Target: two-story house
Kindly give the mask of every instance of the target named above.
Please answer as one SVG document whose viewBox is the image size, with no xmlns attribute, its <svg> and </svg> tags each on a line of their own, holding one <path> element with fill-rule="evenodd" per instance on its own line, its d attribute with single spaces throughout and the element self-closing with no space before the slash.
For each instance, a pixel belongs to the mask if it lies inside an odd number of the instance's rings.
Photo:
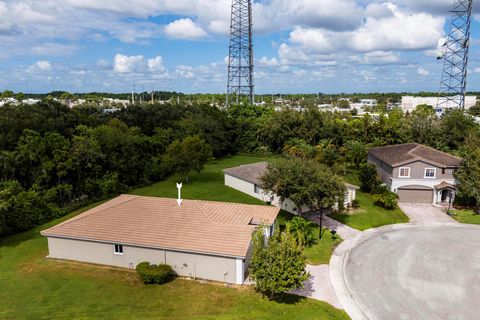
<svg viewBox="0 0 480 320">
<path fill-rule="evenodd" d="M 453 201 L 455 197 L 456 187 L 456 181 L 454 177 L 454 173 L 460 166 L 462 159 L 426 146 L 415 143 L 411 143 L 375 148 L 370 149 L 368 153 L 368 162 L 374 164 L 381 179 L 391 191 L 399 194 L 399 202 L 426 203 L 431 203 L 435 205 L 445 205 Z"/>
</svg>

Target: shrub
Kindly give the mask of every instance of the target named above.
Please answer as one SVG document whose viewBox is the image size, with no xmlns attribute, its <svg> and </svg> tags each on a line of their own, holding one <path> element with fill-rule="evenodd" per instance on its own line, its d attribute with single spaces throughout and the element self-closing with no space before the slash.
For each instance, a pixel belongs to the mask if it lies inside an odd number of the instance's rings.
<svg viewBox="0 0 480 320">
<path fill-rule="evenodd" d="M 287 222 L 287 227 L 288 229 L 294 237 L 306 246 L 311 246 L 315 242 L 316 236 L 313 223 L 303 218 L 296 216 L 291 220 Z"/>
<path fill-rule="evenodd" d="M 173 269 L 168 265 L 164 264 L 156 265 L 152 265 L 148 262 L 143 262 L 137 265 L 136 270 L 142 281 L 146 284 L 163 284 L 167 282 L 171 279 L 174 274 Z"/>
<path fill-rule="evenodd" d="M 381 184 L 381 182 L 378 176 L 377 171 L 375 165 L 369 163 L 369 164 L 362 165 L 361 170 L 360 168 L 359 178 L 361 182 L 361 189 L 363 192 L 372 193 L 376 193 L 379 188 Z"/>
<path fill-rule="evenodd" d="M 380 194 L 377 194 L 373 196 L 375 201 L 374 203 L 375 205 L 383 208 L 388 210 L 392 210 L 396 209 L 398 203 L 398 199 L 399 199 L 397 194 L 389 191 L 387 191 Z"/>
<path fill-rule="evenodd" d="M 356 209 L 360 207 L 360 204 L 358 200 L 353 200 L 352 203 L 352 208 Z"/>
</svg>

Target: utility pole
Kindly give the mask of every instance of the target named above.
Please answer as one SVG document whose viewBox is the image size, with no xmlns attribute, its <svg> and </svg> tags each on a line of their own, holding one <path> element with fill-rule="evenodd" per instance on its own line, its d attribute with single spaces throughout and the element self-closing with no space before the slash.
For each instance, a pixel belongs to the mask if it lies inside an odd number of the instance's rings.
<svg viewBox="0 0 480 320">
<path fill-rule="evenodd" d="M 451 10 L 450 27 L 449 33 L 446 41 L 443 45 L 443 50 L 437 58 L 444 61 L 438 104 L 438 109 L 460 108 L 465 109 L 465 100 L 467 80 L 467 72 L 470 41 L 471 18 L 472 14 L 473 0 L 454 0 L 453 10 Z"/>
<path fill-rule="evenodd" d="M 227 107 L 235 95 L 236 103 L 240 102 L 240 97 L 244 95 L 248 96 L 250 103 L 254 104 L 254 68 L 253 51 L 252 6 L 252 0 L 232 0 L 231 15 L 230 38 L 229 52 L 228 71 L 227 96 Z"/>
</svg>

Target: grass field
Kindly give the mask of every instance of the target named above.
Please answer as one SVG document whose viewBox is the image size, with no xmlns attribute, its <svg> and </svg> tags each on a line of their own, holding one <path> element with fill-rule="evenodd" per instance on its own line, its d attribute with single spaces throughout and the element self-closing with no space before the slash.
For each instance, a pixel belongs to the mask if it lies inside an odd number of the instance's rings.
<svg viewBox="0 0 480 320">
<path fill-rule="evenodd" d="M 288 295 L 280 302 L 268 301 L 249 287 L 233 288 L 226 288 L 219 284 L 201 283 L 180 279 L 175 280 L 163 286 L 145 286 L 140 283 L 136 274 L 130 271 L 70 262 L 54 261 L 45 258 L 48 253 L 47 242 L 38 232 L 95 206 L 91 205 L 54 221 L 27 232 L 0 240 L 0 319 L 197 319 L 321 319 L 325 320 L 350 319 L 345 313 L 323 302 Z M 205 171 L 199 174 L 192 175 L 192 181 L 185 189 L 184 197 L 250 203 L 260 203 L 241 193 L 223 186 L 222 168 L 263 160 L 258 158 L 248 157 L 234 157 L 220 161 L 215 161 L 207 166 Z M 176 197 L 175 183 L 173 178 L 152 186 L 131 191 L 135 194 Z"/>
<path fill-rule="evenodd" d="M 267 160 L 264 158 L 249 156 L 236 156 L 219 160 L 214 160 L 207 164 L 202 172 L 198 173 L 192 173 L 188 184 L 183 181 L 182 197 L 188 199 L 209 200 L 230 202 L 250 204 L 266 204 L 261 201 L 224 185 L 224 180 L 223 169 L 238 166 L 244 164 L 248 164 Z M 176 182 L 182 182 L 183 179 L 177 176 L 173 176 L 164 181 L 145 187 L 130 191 L 129 193 L 144 196 L 155 196 L 173 198 L 177 198 L 177 193 Z"/>
<path fill-rule="evenodd" d="M 453 210 L 454 214 L 455 213 L 452 217 L 458 221 L 462 223 L 473 224 L 480 224 L 480 215 L 476 214 L 475 214 L 473 210 Z"/>
<path fill-rule="evenodd" d="M 359 202 L 360 208 L 351 213 L 341 214 L 330 214 L 331 217 L 358 230 L 363 230 L 386 225 L 400 223 L 406 223 L 410 220 L 398 207 L 394 210 L 386 210 L 374 205 L 374 201 L 371 195 L 358 191 L 357 192 L 356 198 Z"/>
</svg>

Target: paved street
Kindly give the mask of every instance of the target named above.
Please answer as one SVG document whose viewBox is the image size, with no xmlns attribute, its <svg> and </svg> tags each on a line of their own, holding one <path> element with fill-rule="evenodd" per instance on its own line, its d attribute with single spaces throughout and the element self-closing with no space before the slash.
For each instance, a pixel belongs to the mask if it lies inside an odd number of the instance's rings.
<svg viewBox="0 0 480 320">
<path fill-rule="evenodd" d="M 418 223 L 441 222 L 450 222 L 455 223 L 456 221 L 445 213 L 441 208 L 435 207 L 431 204 L 421 203 L 399 203 L 399 206 L 404 213 L 409 217 L 411 223 Z"/>
<path fill-rule="evenodd" d="M 338 272 L 333 274 L 337 277 L 332 279 L 336 292 L 341 292 L 342 301 L 348 312 L 353 303 L 359 312 L 351 314 L 353 319 L 395 319 L 408 320 L 427 319 L 432 320 L 459 319 L 472 320 L 479 319 L 480 311 L 480 227 L 446 223 L 441 225 L 425 226 L 397 226 L 384 228 L 374 232 L 362 234 L 360 238 L 344 245 L 352 245 L 332 267 L 343 267 L 343 277 L 338 276 Z M 338 281 L 346 281 L 345 285 L 338 290 Z M 342 253 L 337 253 L 338 258 Z"/>
</svg>

